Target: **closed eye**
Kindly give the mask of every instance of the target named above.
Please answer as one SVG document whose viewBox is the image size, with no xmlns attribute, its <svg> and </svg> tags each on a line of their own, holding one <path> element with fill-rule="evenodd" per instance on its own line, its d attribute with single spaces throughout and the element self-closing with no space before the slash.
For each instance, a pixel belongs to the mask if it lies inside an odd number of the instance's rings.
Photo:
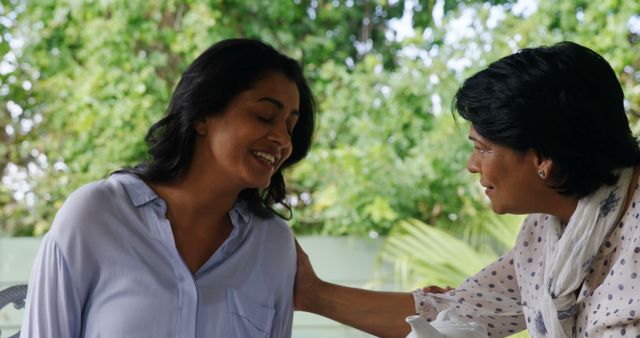
<svg viewBox="0 0 640 338">
<path fill-rule="evenodd" d="M 273 121 L 275 118 L 275 114 L 264 112 L 257 112 L 255 114 L 258 119 L 259 120 L 263 122 L 269 123 Z"/>
<path fill-rule="evenodd" d="M 480 155 L 484 155 L 490 152 L 489 151 L 489 150 L 484 148 L 474 147 L 474 148 Z"/>
</svg>

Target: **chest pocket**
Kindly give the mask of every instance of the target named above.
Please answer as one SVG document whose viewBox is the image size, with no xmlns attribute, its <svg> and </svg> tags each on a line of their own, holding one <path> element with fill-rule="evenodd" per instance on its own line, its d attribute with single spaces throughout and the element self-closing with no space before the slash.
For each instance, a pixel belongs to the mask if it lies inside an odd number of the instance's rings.
<svg viewBox="0 0 640 338">
<path fill-rule="evenodd" d="M 269 337 L 275 312 L 273 307 L 263 305 L 256 301 L 249 298 L 237 290 L 230 288 L 227 291 L 227 299 L 230 318 L 228 337 L 245 338 L 264 338 Z"/>
</svg>

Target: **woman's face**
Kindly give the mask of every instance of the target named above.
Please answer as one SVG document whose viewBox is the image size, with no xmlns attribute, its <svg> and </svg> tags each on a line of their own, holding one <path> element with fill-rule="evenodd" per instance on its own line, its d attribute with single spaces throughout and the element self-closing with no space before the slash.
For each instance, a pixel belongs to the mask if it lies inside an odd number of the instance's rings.
<svg viewBox="0 0 640 338">
<path fill-rule="evenodd" d="M 485 189 L 485 193 L 489 197 L 493 211 L 499 214 L 507 213 L 520 214 L 533 212 L 539 203 L 536 196 L 540 196 L 540 192 L 548 190 L 538 175 L 538 158 L 532 150 L 522 153 L 505 146 L 494 143 L 479 135 L 472 126 L 469 132 L 469 138 L 473 143 L 474 149 L 468 160 L 467 168 L 472 173 L 478 173 L 480 177 L 480 183 Z"/>
<path fill-rule="evenodd" d="M 239 189 L 254 188 L 266 188 L 270 183 L 271 177 L 292 152 L 292 147 L 290 135 L 298 121 L 299 95 L 296 84 L 279 72 L 273 72 L 264 77 L 253 85 L 251 89 L 242 92 L 232 99 L 227 108 L 219 114 L 208 117 L 196 125 L 196 130 L 200 136 L 196 148 L 196 156 L 205 157 L 194 160 L 206 163 L 204 170 L 214 175 L 222 175 L 228 183 Z"/>
</svg>

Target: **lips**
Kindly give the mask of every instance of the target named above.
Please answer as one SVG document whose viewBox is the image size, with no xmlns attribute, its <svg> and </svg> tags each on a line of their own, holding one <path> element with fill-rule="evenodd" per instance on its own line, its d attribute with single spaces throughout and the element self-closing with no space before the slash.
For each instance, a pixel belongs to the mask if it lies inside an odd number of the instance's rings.
<svg viewBox="0 0 640 338">
<path fill-rule="evenodd" d="M 261 162 L 273 167 L 280 159 L 280 155 L 275 152 L 267 151 L 252 151 L 252 155 L 257 158 Z"/>
<path fill-rule="evenodd" d="M 485 188 L 485 194 L 489 195 L 493 190 L 495 188 L 492 186 L 486 185 L 481 182 L 480 181 L 481 186 Z"/>
</svg>

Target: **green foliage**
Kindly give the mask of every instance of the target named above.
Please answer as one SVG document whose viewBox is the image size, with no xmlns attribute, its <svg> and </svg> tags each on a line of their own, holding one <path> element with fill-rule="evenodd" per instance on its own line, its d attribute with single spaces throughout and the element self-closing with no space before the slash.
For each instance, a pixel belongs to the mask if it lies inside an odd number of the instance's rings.
<svg viewBox="0 0 640 338">
<path fill-rule="evenodd" d="M 381 255 L 382 259 L 392 261 L 397 275 L 396 279 L 401 282 L 402 288 L 406 289 L 419 287 L 426 284 L 437 285 L 457 286 L 467 277 L 474 274 L 495 259 L 496 255 L 492 252 L 475 250 L 465 242 L 444 231 L 414 219 L 399 222 L 386 242 Z"/>
<path fill-rule="evenodd" d="M 486 64 L 518 48 L 569 39 L 584 43 L 604 54 L 618 72 L 627 94 L 628 110 L 637 133 L 640 102 L 638 29 L 629 25 L 630 19 L 640 11 L 637 1 L 540 1 L 538 9 L 530 14 L 516 13 L 514 1 L 387 1 L 383 0 L 319 1 L 253 1 L 225 0 L 101 1 L 10 0 L 1 6 L 0 47 L 3 63 L 11 66 L 0 73 L 0 169 L 4 173 L 0 194 L 0 228 L 11 234 L 42 234 L 65 197 L 78 186 L 101 177 L 118 168 L 138 162 L 146 156 L 143 139 L 150 124 L 162 115 L 179 74 L 194 57 L 218 39 L 241 36 L 262 38 L 303 62 L 320 104 L 319 126 L 310 156 L 288 174 L 291 200 L 295 202 L 292 226 L 297 233 L 354 234 L 386 235 L 398 221 L 417 219 L 471 241 L 498 243 L 487 227 L 477 226 L 488 212 L 472 176 L 464 171 L 468 148 L 466 124 L 453 122 L 449 109 L 450 98 L 463 79 Z M 413 15 L 412 35 L 398 35 L 390 28 L 407 12 Z"/>
<path fill-rule="evenodd" d="M 1 98 L 0 165 L 6 182 L 0 191 L 0 227 L 14 234 L 40 234 L 45 231 L 64 198 L 80 185 L 104 176 L 121 166 L 133 164 L 145 158 L 144 137 L 149 126 L 163 114 L 172 88 L 188 62 L 214 42 L 226 37 L 260 37 L 309 64 L 310 73 L 320 64 L 331 57 L 342 62 L 348 57 L 357 60 L 360 56 L 353 44 L 359 31 L 375 38 L 373 47 L 387 48 L 381 35 L 385 18 L 402 6 L 403 1 L 391 6 L 385 2 L 357 1 L 351 7 L 324 3 L 298 4 L 293 2 L 197 1 L 56 1 L 36 0 L 28 2 L 13 0 L 10 4 L 1 6 L 3 22 L 0 49 L 11 55 L 2 58 L 14 68 L 0 77 Z M 334 27 L 331 37 L 316 36 L 318 31 L 327 26 Z M 371 26 L 360 26 L 365 17 L 370 19 Z M 10 113 L 11 107 L 19 107 L 20 114 Z M 32 127 L 23 129 L 25 123 Z M 316 13 L 312 21 L 311 12 Z"/>
<path fill-rule="evenodd" d="M 473 197 L 470 175 L 465 174 L 466 155 L 468 151 L 467 141 L 460 135 L 467 130 L 454 125 L 451 116 L 434 117 L 430 112 L 417 110 L 425 105 L 422 98 L 428 95 L 416 95 L 403 88 L 414 81 L 405 81 L 404 84 L 390 83 L 388 88 L 397 88 L 386 96 L 374 93 L 374 97 L 367 97 L 368 91 L 355 88 L 346 90 L 363 93 L 351 100 L 354 104 L 339 109 L 345 113 L 333 115 L 329 111 L 321 120 L 319 134 L 328 135 L 324 140 L 317 140 L 316 149 L 307 160 L 300 164 L 290 177 L 292 182 L 296 182 L 303 187 L 295 186 L 300 194 L 310 191 L 314 192 L 310 203 L 297 206 L 294 228 L 303 231 L 307 228 L 320 227 L 324 233 L 340 234 L 377 232 L 385 235 L 396 221 L 409 217 L 426 220 L 443 226 L 466 218 L 470 213 L 474 213 L 478 202 Z M 325 117 L 335 117 L 341 120 L 327 122 Z M 355 83 L 359 86 L 364 84 L 364 79 Z M 341 86 L 338 80 L 333 80 L 334 85 Z M 411 105 L 411 96 L 416 97 Z M 403 76 L 392 76 L 400 80 Z"/>
<path fill-rule="evenodd" d="M 386 39 L 389 21 L 403 15 L 404 1 L 392 2 L 371 0 L 303 2 L 191 1 L 63 1 L 37 0 L 29 1 L 11 0 L 2 10 L 3 23 L 0 50 L 9 51 L 2 61 L 11 63 L 11 69 L 0 77 L 2 104 L 0 139 L 0 163 L 5 183 L 0 191 L 0 227 L 13 234 L 43 234 L 66 196 L 80 185 L 105 176 L 115 169 L 138 162 L 146 156 L 143 139 L 150 124 L 162 115 L 175 82 L 189 61 L 216 40 L 237 36 L 260 37 L 303 62 L 321 100 L 327 123 L 341 120 L 340 112 L 350 110 L 351 90 L 369 93 L 379 80 L 389 82 L 388 86 L 396 86 L 410 70 L 398 66 L 396 55 L 400 43 Z M 401 84 L 402 92 L 394 93 L 384 105 L 397 105 L 404 117 L 396 132 L 408 131 L 414 134 L 410 140 L 386 131 L 385 139 L 395 138 L 393 149 L 379 140 L 376 146 L 366 150 L 372 156 L 368 162 L 376 173 L 389 173 L 393 167 L 374 162 L 376 158 L 402 163 L 409 156 L 418 130 L 428 130 L 433 119 L 420 106 L 423 92 Z M 361 225 L 369 216 L 384 228 L 404 212 L 389 202 L 395 188 L 388 185 L 386 194 L 360 203 L 357 194 L 349 193 L 349 203 L 360 204 L 358 211 L 366 212 Z M 387 123 L 384 106 L 376 108 L 370 119 L 360 114 L 349 122 L 370 128 L 367 139 L 353 138 L 363 144 L 377 135 Z M 332 190 L 316 177 L 305 181 L 291 181 L 291 185 L 315 196 L 328 195 Z M 352 161 L 360 161 L 361 156 L 346 149 L 338 155 Z M 350 233 L 350 229 L 334 230 L 347 224 L 327 226 L 327 233 Z M 297 228 L 306 231 L 322 231 L 301 221 Z M 410 121 L 411 114 L 423 115 L 424 122 Z M 334 142 L 340 142 L 352 130 L 345 130 Z M 378 77 L 370 75 L 382 64 Z M 364 225 L 352 232 L 362 233 Z M 332 83 L 337 76 L 342 80 Z M 336 103 L 334 96 L 343 100 Z M 325 139 L 319 132 L 318 140 Z M 318 192 L 309 189 L 315 186 Z"/>
<path fill-rule="evenodd" d="M 415 219 L 404 220 L 397 223 L 381 250 L 380 261 L 391 263 L 394 267 L 394 278 L 400 289 L 413 289 L 426 285 L 458 286 L 469 276 L 476 274 L 479 270 L 495 260 L 514 245 L 515 236 L 523 219 L 523 216 L 498 216 L 494 214 L 486 214 L 481 221 L 472 223 L 464 228 L 481 236 L 466 237 L 451 230 L 440 229 Z"/>
</svg>

